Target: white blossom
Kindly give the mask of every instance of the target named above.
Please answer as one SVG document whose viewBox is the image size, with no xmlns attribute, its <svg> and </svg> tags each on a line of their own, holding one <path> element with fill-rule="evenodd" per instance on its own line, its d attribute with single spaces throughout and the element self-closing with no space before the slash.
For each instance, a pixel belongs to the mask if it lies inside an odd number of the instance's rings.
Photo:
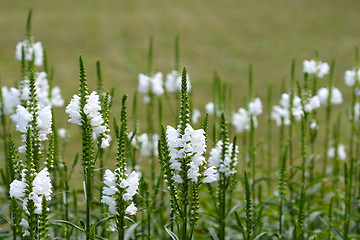
<svg viewBox="0 0 360 240">
<path fill-rule="evenodd" d="M 19 199 L 23 198 L 25 195 L 25 191 L 27 184 L 25 182 L 21 181 L 15 179 L 10 185 L 10 189 L 9 194 L 10 192 L 10 197 L 13 197 Z"/>
<path fill-rule="evenodd" d="M 102 192 L 103 194 L 101 202 L 108 205 L 110 213 L 117 215 L 118 213 L 116 207 L 116 200 L 118 196 L 118 188 L 122 188 L 125 189 L 125 193 L 121 197 L 125 202 L 132 200 L 133 196 L 137 193 L 140 178 L 139 174 L 135 171 L 131 172 L 131 173 L 126 179 L 122 179 L 116 174 L 107 169 L 104 175 L 104 187 Z M 132 215 L 135 214 L 137 209 L 133 203 L 128 206 L 124 213 Z M 118 168 L 115 172 L 120 170 Z"/>
<path fill-rule="evenodd" d="M 253 115 L 256 116 L 260 115 L 261 113 L 262 115 L 263 109 L 262 104 L 260 99 L 259 98 L 255 98 L 254 101 L 249 102 L 248 108 L 248 112 Z"/>
<path fill-rule="evenodd" d="M 337 149 L 337 155 L 338 159 L 342 160 L 346 160 L 346 156 L 347 156 L 346 154 L 345 147 L 342 143 L 338 144 Z M 334 146 L 333 146 L 329 148 L 328 153 L 328 157 L 333 158 L 335 158 L 336 151 L 334 150 L 336 150 Z"/>
<path fill-rule="evenodd" d="M 215 106 L 213 102 L 210 102 L 206 104 L 205 107 L 206 112 L 210 115 L 214 115 L 215 110 Z"/>
<path fill-rule="evenodd" d="M 195 108 L 192 113 L 192 122 L 193 124 L 197 124 L 199 119 L 201 115 L 201 112 L 197 109 Z"/>
<path fill-rule="evenodd" d="M 169 92 L 180 92 L 181 90 L 182 75 L 175 70 L 174 69 L 171 73 L 167 74 L 165 85 L 166 91 Z M 187 77 L 187 91 L 190 92 L 191 90 L 191 84 L 189 79 L 189 75 L 187 73 L 186 79 Z"/>
<path fill-rule="evenodd" d="M 235 152 L 233 152 L 233 147 L 234 147 L 232 143 L 229 144 L 225 153 L 224 159 L 222 159 L 222 155 L 223 143 L 220 139 L 220 141 L 218 141 L 216 145 L 210 152 L 209 162 L 209 166 L 214 167 L 221 173 L 224 173 L 226 177 L 230 176 L 236 172 L 236 167 L 238 163 L 237 160 L 238 152 L 239 154 L 238 146 L 235 146 Z"/>
<path fill-rule="evenodd" d="M 303 72 L 305 72 L 309 74 L 316 74 L 317 77 L 322 78 L 326 75 L 329 74 L 330 67 L 329 67 L 328 63 L 319 61 L 311 60 L 304 60 L 303 63 Z"/>
<path fill-rule="evenodd" d="M 31 43 L 27 39 L 22 42 L 19 42 L 16 47 L 16 54 L 15 52 L 16 59 L 21 60 L 22 60 L 22 49 L 24 49 L 24 56 L 26 61 L 30 61 L 34 60 L 34 63 L 37 66 L 41 66 L 43 63 L 43 48 L 41 42 Z"/>
<path fill-rule="evenodd" d="M 331 92 L 331 96 L 330 103 L 335 105 L 340 104 L 341 104 L 343 100 L 342 95 L 338 88 L 333 87 Z M 329 93 L 329 89 L 327 88 L 320 88 L 317 95 L 319 96 L 320 102 L 321 104 L 326 105 L 327 105 Z"/>
<path fill-rule="evenodd" d="M 161 95 L 164 94 L 163 82 L 162 77 L 162 73 L 159 72 L 154 75 L 155 76 L 150 77 L 146 75 L 142 74 L 139 74 L 138 78 L 139 82 L 138 89 L 139 92 L 147 94 L 150 90 L 153 94 L 157 95 Z"/>
<path fill-rule="evenodd" d="M 204 173 L 205 178 L 203 180 L 204 183 L 208 183 L 217 182 L 219 179 L 219 177 L 217 169 L 213 166 L 212 166 L 208 168 L 207 168 Z"/>
<path fill-rule="evenodd" d="M 131 204 L 125 209 L 125 213 L 129 215 L 135 215 L 137 211 L 137 208 L 133 202 L 131 202 Z"/>
<path fill-rule="evenodd" d="M 153 133 L 152 138 L 149 138 L 148 134 L 145 133 L 141 135 L 137 139 L 140 144 L 140 154 L 143 156 L 151 156 L 152 152 L 155 156 L 158 155 L 158 144 L 159 136 L 158 134 L 154 134 Z"/>
<path fill-rule="evenodd" d="M 174 174 L 172 177 L 175 182 L 181 183 L 183 180 L 181 179 L 179 174 L 181 170 L 181 162 L 186 158 L 190 158 L 191 160 L 188 164 L 188 170 L 187 175 L 188 179 L 194 182 L 198 182 L 198 177 L 201 175 L 199 171 L 199 167 L 203 165 L 205 161 L 203 154 L 205 153 L 206 149 L 204 130 L 202 129 L 194 130 L 188 123 L 183 134 L 180 133 L 180 129 L 177 130 L 170 126 L 167 126 L 167 132 L 166 130 L 167 139 L 170 155 L 170 168 L 174 169 Z"/>
<path fill-rule="evenodd" d="M 3 110 L 5 115 L 9 115 L 13 113 L 16 106 L 20 105 L 21 101 L 20 100 L 20 92 L 18 89 L 14 88 L 13 87 L 9 89 L 6 87 L 2 87 L 2 92 L 3 104 L 4 108 Z"/>
</svg>

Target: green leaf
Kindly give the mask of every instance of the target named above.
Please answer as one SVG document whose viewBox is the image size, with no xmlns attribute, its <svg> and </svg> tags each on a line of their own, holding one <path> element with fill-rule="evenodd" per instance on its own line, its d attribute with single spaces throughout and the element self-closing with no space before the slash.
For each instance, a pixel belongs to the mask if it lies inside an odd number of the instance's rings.
<svg viewBox="0 0 360 240">
<path fill-rule="evenodd" d="M 62 220 L 53 220 L 49 222 L 55 225 L 57 224 L 55 223 L 65 224 L 70 226 L 80 231 L 84 232 L 86 231 L 82 228 L 68 221 Z"/>
</svg>

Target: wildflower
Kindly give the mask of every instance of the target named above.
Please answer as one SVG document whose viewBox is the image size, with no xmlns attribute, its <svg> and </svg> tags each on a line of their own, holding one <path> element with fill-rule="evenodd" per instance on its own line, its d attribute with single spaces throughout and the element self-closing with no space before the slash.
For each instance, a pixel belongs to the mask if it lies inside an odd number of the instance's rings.
<svg viewBox="0 0 360 240">
<path fill-rule="evenodd" d="M 182 180 L 177 177 L 181 170 L 181 161 L 186 158 L 190 158 L 191 160 L 188 164 L 188 170 L 187 175 L 188 179 L 196 183 L 200 175 L 199 171 L 199 167 L 202 166 L 205 161 L 204 155 L 206 148 L 204 130 L 202 129 L 194 130 L 188 123 L 183 134 L 180 134 L 180 129 L 177 130 L 170 126 L 167 127 L 166 135 L 170 153 L 170 160 L 171 164 L 170 166 L 175 172 L 173 179 L 177 182 L 182 182 Z"/>
<path fill-rule="evenodd" d="M 233 114 L 232 123 L 234 125 L 236 133 L 242 133 L 242 132 L 250 130 L 250 114 L 243 108 L 239 108 L 238 112 L 236 112 Z M 257 126 L 257 121 L 254 121 L 254 125 Z M 253 119 L 256 120 L 256 118 Z"/>
<path fill-rule="evenodd" d="M 342 95 L 338 88 L 332 88 L 331 95 L 330 103 L 335 105 L 340 104 L 341 104 L 343 100 Z M 318 90 L 318 94 L 319 98 L 321 104 L 326 105 L 327 105 L 329 92 L 329 89 L 325 88 L 322 88 Z"/>
<path fill-rule="evenodd" d="M 345 84 L 350 87 L 354 86 L 356 82 L 359 82 L 360 80 L 360 70 L 346 70 L 344 76 Z"/>
<path fill-rule="evenodd" d="M 108 146 L 111 139 L 110 135 L 108 134 L 110 130 L 106 124 L 101 113 L 101 107 L 99 98 L 98 94 L 94 91 L 89 95 L 86 96 L 86 103 L 84 106 L 83 111 L 84 113 L 90 121 L 90 125 L 92 126 L 93 134 L 93 140 L 94 140 L 101 136 L 101 148 L 105 148 Z M 69 115 L 70 119 L 67 121 L 74 123 L 78 125 L 82 125 L 82 121 L 80 111 L 81 111 L 80 106 L 80 97 L 75 94 L 69 104 L 66 108 L 65 112 Z"/>
<path fill-rule="evenodd" d="M 32 191 L 29 195 L 29 199 L 33 200 L 34 203 L 36 207 L 35 212 L 37 214 L 41 214 L 42 212 L 42 204 L 43 196 L 45 196 L 46 201 L 50 201 L 51 200 L 52 186 L 51 182 L 50 175 L 47 168 L 45 168 L 39 172 L 35 177 L 32 184 L 33 186 Z"/>
<path fill-rule="evenodd" d="M 239 152 L 238 147 L 239 146 L 235 146 L 235 152 L 233 152 L 233 145 L 234 144 L 230 143 L 225 154 L 224 159 L 222 159 L 223 144 L 222 140 L 218 141 L 216 145 L 210 152 L 209 162 L 209 166 L 217 168 L 220 173 L 224 173 L 226 177 L 227 177 L 235 173 L 236 173 L 236 167 L 238 163 L 237 160 L 237 156 Z"/>
<path fill-rule="evenodd" d="M 344 160 L 346 159 L 346 155 L 345 146 L 342 144 L 338 144 L 337 149 L 337 156 L 340 160 Z M 335 152 L 335 147 L 333 146 L 334 147 L 330 147 L 328 151 L 328 157 L 333 158 L 335 158 L 336 150 Z"/>
<path fill-rule="evenodd" d="M 139 74 L 138 78 L 139 82 L 138 91 L 142 93 L 148 94 L 150 92 L 155 95 L 160 95 L 164 94 L 163 82 L 162 77 L 162 73 L 158 72 L 153 77 L 149 77 L 149 76 L 143 74 Z M 149 98 L 144 98 L 144 102 L 147 103 L 152 99 Z"/>
<path fill-rule="evenodd" d="M 273 109 L 271 115 L 272 119 L 276 122 L 277 126 L 286 125 L 290 125 L 291 122 L 290 117 L 290 98 L 289 94 L 285 93 L 283 93 L 280 100 L 278 105 L 273 106 Z M 294 96 L 293 99 L 292 108 L 291 110 L 292 114 L 296 121 L 300 121 L 303 114 L 304 114 L 301 102 L 301 100 L 298 96 Z M 312 103 L 311 100 L 308 107 L 308 110 L 311 110 L 317 106 L 315 98 Z"/>
<path fill-rule="evenodd" d="M 115 174 L 107 169 L 104 175 L 104 183 L 105 185 L 103 189 L 103 195 L 101 201 L 109 206 L 109 210 L 112 214 L 117 215 L 119 214 L 116 208 L 116 200 L 119 196 L 125 203 L 133 199 L 133 197 L 137 192 L 139 184 L 139 174 L 135 171 L 131 172 L 131 174 L 126 178 L 121 179 L 118 173 L 119 169 L 115 169 Z M 125 213 L 130 215 L 134 215 L 137 209 L 132 201 L 131 204 L 126 208 Z M 121 195 L 117 194 L 121 193 Z"/>
<path fill-rule="evenodd" d="M 150 139 L 148 135 L 149 134 L 144 133 L 138 137 L 138 141 L 140 144 L 140 154 L 143 156 L 151 156 L 151 154 L 158 155 L 158 145 L 159 135 L 157 134 L 153 134 Z"/>
<path fill-rule="evenodd" d="M 204 173 L 205 178 L 203 180 L 204 183 L 208 183 L 217 182 L 219 179 L 219 175 L 217 170 L 214 166 L 210 166 L 212 167 L 207 168 Z"/>
<path fill-rule="evenodd" d="M 317 120 L 313 120 L 310 124 L 310 128 L 311 130 L 315 130 L 318 129 L 318 125 L 316 121 Z"/>
<path fill-rule="evenodd" d="M 58 129 L 58 134 L 60 137 L 61 138 L 65 139 L 66 137 L 67 132 L 66 129 L 62 128 Z"/>
<path fill-rule="evenodd" d="M 310 74 L 316 74 L 317 77 L 322 78 L 326 75 L 329 74 L 330 67 L 329 67 L 328 63 L 319 61 L 311 60 L 304 60 L 303 63 L 303 72 Z"/>
<path fill-rule="evenodd" d="M 304 111 L 307 112 L 311 112 L 315 109 L 320 107 L 320 100 L 319 96 L 313 96 L 313 97 L 309 99 L 308 104 L 307 102 L 304 106 Z"/>
<path fill-rule="evenodd" d="M 34 61 L 35 66 L 42 66 L 43 62 L 43 48 L 41 42 L 32 43 L 32 42 L 27 39 L 22 42 L 19 42 L 16 47 L 16 51 L 15 53 L 16 59 L 21 60 L 22 60 L 22 49 L 24 49 L 24 56 L 26 61 Z"/>
<path fill-rule="evenodd" d="M 10 185 L 10 192 L 9 190 L 10 197 L 13 197 L 19 199 L 23 198 L 25 195 L 25 190 L 27 185 L 26 183 L 15 179 Z"/>
<path fill-rule="evenodd" d="M 13 87 L 9 89 L 6 87 L 2 87 L 1 91 L 2 91 L 3 104 L 4 108 L 3 110 L 5 115 L 9 115 L 13 113 L 14 112 L 14 108 L 21 103 L 20 98 L 20 92 L 18 89 L 14 88 Z"/>
<path fill-rule="evenodd" d="M 261 101 L 259 98 L 256 98 L 254 101 L 250 102 L 249 101 L 248 109 L 248 113 L 252 114 L 252 115 L 256 116 L 260 115 L 263 111 L 263 109 Z"/>
<path fill-rule="evenodd" d="M 166 91 L 169 92 L 180 92 L 181 90 L 181 74 L 179 73 L 175 70 L 174 69 L 171 73 L 167 74 L 165 85 Z M 191 90 L 191 84 L 189 79 L 189 75 L 188 74 L 186 75 L 187 81 L 187 91 L 190 92 Z"/>
<path fill-rule="evenodd" d="M 200 119 L 201 113 L 198 109 L 194 109 L 192 113 L 192 122 L 193 124 L 197 124 L 198 122 L 199 117 Z"/>
<path fill-rule="evenodd" d="M 210 115 L 214 115 L 215 110 L 215 106 L 213 102 L 210 102 L 206 104 L 205 107 L 206 112 Z"/>
</svg>

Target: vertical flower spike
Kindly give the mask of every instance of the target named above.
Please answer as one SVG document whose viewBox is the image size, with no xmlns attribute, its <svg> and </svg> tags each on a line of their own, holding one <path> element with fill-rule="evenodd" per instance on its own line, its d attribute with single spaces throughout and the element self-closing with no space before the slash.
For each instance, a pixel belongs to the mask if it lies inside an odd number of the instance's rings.
<svg viewBox="0 0 360 240">
<path fill-rule="evenodd" d="M 117 151 L 117 169 L 113 172 L 109 170 L 105 170 L 103 194 L 101 202 L 109 206 L 109 212 L 115 216 L 117 230 L 118 230 L 118 239 L 124 239 L 125 225 L 124 218 L 125 220 L 125 214 L 130 215 L 135 215 L 137 210 L 136 206 L 132 201 L 138 190 L 140 177 L 136 171 L 131 172 L 128 176 L 127 172 L 125 154 L 127 150 L 125 145 L 127 136 L 126 129 L 127 129 L 126 102 L 127 95 L 124 95 L 122 103 L 121 116 L 121 123 L 120 128 L 115 124 L 116 134 L 118 146 Z"/>
</svg>

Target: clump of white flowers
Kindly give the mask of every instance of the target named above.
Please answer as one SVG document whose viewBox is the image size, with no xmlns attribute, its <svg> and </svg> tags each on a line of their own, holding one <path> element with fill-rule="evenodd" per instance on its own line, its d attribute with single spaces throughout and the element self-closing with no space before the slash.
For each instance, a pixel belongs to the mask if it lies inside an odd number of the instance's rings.
<svg viewBox="0 0 360 240">
<path fill-rule="evenodd" d="M 143 133 L 136 139 L 134 136 L 133 141 L 139 142 L 140 146 L 140 154 L 143 156 L 151 156 L 153 153 L 156 157 L 158 154 L 158 145 L 159 135 L 157 134 L 152 134 L 150 138 L 147 133 Z"/>
<path fill-rule="evenodd" d="M 190 124 L 187 124 L 184 132 L 182 135 L 179 127 L 177 130 L 170 126 L 167 127 L 166 136 L 167 134 L 167 141 L 171 157 L 170 161 L 171 163 L 170 168 L 174 170 L 173 180 L 178 183 L 182 183 L 183 180 L 179 174 L 181 170 L 181 166 L 183 161 L 187 158 L 192 160 L 187 164 L 189 168 L 187 174 L 188 179 L 194 182 L 197 182 L 200 175 L 199 167 L 205 163 L 205 159 L 203 155 L 205 153 L 206 149 L 204 130 L 202 129 L 194 130 Z"/>
<path fill-rule="evenodd" d="M 301 100 L 302 99 L 297 96 L 293 96 L 291 112 L 290 109 L 291 105 L 290 95 L 286 93 L 283 93 L 280 100 L 278 105 L 273 106 L 272 112 L 271 115 L 272 119 L 276 122 L 277 126 L 286 125 L 290 125 L 291 121 L 290 113 L 291 114 L 292 113 L 293 116 L 296 121 L 300 121 L 302 116 L 304 113 L 302 105 Z M 312 109 L 311 105 L 310 106 Z"/>
<path fill-rule="evenodd" d="M 39 133 L 38 140 L 43 141 L 47 140 L 47 135 L 52 132 L 51 125 L 52 127 L 52 114 L 50 105 L 41 109 L 37 105 L 37 117 L 36 121 L 37 127 Z M 26 108 L 21 105 L 18 105 L 15 114 L 11 115 L 11 118 L 16 125 L 16 130 L 22 133 L 22 141 L 26 143 L 26 134 L 29 127 L 31 127 L 30 123 L 33 119 L 34 114 Z M 19 148 L 19 152 L 24 153 L 26 149 L 25 145 L 20 147 Z"/>
<path fill-rule="evenodd" d="M 32 40 L 26 39 L 22 42 L 19 42 L 16 47 L 16 51 L 15 53 L 16 59 L 21 60 L 23 59 L 23 49 L 24 51 L 24 59 L 27 61 L 34 61 L 35 66 L 42 66 L 44 57 L 43 54 L 43 48 L 41 42 L 36 42 L 35 44 Z"/>
<path fill-rule="evenodd" d="M 90 123 L 92 127 L 93 133 L 93 140 L 95 140 L 99 137 L 101 137 L 101 148 L 106 148 L 109 144 L 111 138 L 109 134 L 109 128 L 106 124 L 101 113 L 101 107 L 99 98 L 98 94 L 94 91 L 90 95 L 86 95 L 86 103 L 84 106 L 83 111 Z M 65 112 L 69 115 L 70 119 L 67 121 L 78 125 L 82 125 L 82 120 L 80 110 L 80 97 L 76 94 L 75 94 L 66 108 Z"/>
<path fill-rule="evenodd" d="M 163 81 L 163 77 L 161 72 L 157 73 L 151 77 L 143 74 L 139 74 L 138 79 L 139 83 L 138 87 L 138 91 L 141 93 L 148 94 L 150 92 L 155 95 L 160 95 L 164 94 Z M 151 100 L 147 94 L 144 98 L 144 103 L 149 103 Z"/>
<path fill-rule="evenodd" d="M 355 86 L 353 85 L 357 84 L 355 83 L 360 81 L 360 70 L 346 70 L 344 76 L 345 84 L 350 87 Z"/>
<path fill-rule="evenodd" d="M 335 158 L 335 156 L 339 157 L 337 158 L 341 160 L 346 160 L 346 158 L 347 154 L 346 156 L 345 146 L 343 144 L 339 143 L 336 150 L 335 146 L 333 146 L 328 149 L 328 157 L 333 158 Z"/>
<path fill-rule="evenodd" d="M 331 93 L 330 103 L 336 105 L 340 104 L 343 102 L 343 98 L 341 93 L 339 89 L 334 87 L 333 86 Z M 320 88 L 317 95 L 319 96 L 320 103 L 327 106 L 329 94 L 329 89 L 327 88 Z"/>
<path fill-rule="evenodd" d="M 225 153 L 224 157 L 222 157 L 223 143 L 223 141 L 219 140 L 216 145 L 210 152 L 209 162 L 209 166 L 214 167 L 221 173 L 223 173 L 227 177 L 235 173 L 236 173 L 236 167 L 238 163 L 237 158 L 239 151 L 237 146 L 236 145 L 234 149 L 233 143 L 229 144 Z"/>
<path fill-rule="evenodd" d="M 258 123 L 257 122 L 257 116 L 263 113 L 263 107 L 260 99 L 256 97 L 253 101 L 249 102 L 248 106 L 248 110 L 247 110 L 243 108 L 239 108 L 238 112 L 233 113 L 232 123 L 235 128 L 236 133 L 241 133 L 245 131 L 249 131 L 251 127 L 251 118 L 252 118 L 254 126 L 256 129 Z"/>
<path fill-rule="evenodd" d="M 315 74 L 317 77 L 322 78 L 326 75 L 329 74 L 330 67 L 329 67 L 328 63 L 319 61 L 311 60 L 304 60 L 303 63 L 303 72 L 310 74 Z"/>
<path fill-rule="evenodd" d="M 104 176 L 104 183 L 105 185 L 103 189 L 103 194 L 101 202 L 107 204 L 109 208 L 110 214 L 119 215 L 116 202 L 118 197 L 122 197 L 123 201 L 127 202 L 131 201 L 131 203 L 127 206 L 125 210 L 125 214 L 132 215 L 136 214 L 137 210 L 136 206 L 132 201 L 133 197 L 137 192 L 139 184 L 139 174 L 135 171 L 131 172 L 131 174 L 125 178 L 122 179 L 118 173 L 119 169 L 115 170 L 114 173 L 107 169 Z"/>
<path fill-rule="evenodd" d="M 32 200 L 35 206 L 35 210 L 34 213 L 38 214 L 42 214 L 42 207 L 43 197 L 45 197 L 46 201 L 51 201 L 52 186 L 51 182 L 50 175 L 47 168 L 42 169 L 34 178 L 30 187 L 28 185 L 26 182 L 25 175 L 27 170 L 23 170 L 22 177 L 22 181 L 14 180 L 10 185 L 10 192 L 9 190 L 10 197 L 18 199 L 23 201 L 23 208 L 27 213 L 27 204 L 29 200 Z M 31 189 L 30 193 L 26 196 L 26 189 Z"/>
<path fill-rule="evenodd" d="M 165 85 L 166 91 L 169 92 L 180 92 L 181 90 L 181 75 L 178 71 L 174 70 L 171 73 L 167 74 Z M 187 91 L 190 92 L 191 90 L 191 84 L 189 79 L 189 75 L 187 73 L 186 79 L 187 77 Z"/>
<path fill-rule="evenodd" d="M 3 113 L 0 114 L 2 114 L 9 115 L 13 113 L 14 113 L 14 111 L 15 107 L 21 104 L 20 97 L 20 91 L 17 89 L 13 87 L 12 86 L 9 90 L 7 87 L 2 87 L 1 92 L 2 90 L 3 107 L 4 105 Z"/>
</svg>

